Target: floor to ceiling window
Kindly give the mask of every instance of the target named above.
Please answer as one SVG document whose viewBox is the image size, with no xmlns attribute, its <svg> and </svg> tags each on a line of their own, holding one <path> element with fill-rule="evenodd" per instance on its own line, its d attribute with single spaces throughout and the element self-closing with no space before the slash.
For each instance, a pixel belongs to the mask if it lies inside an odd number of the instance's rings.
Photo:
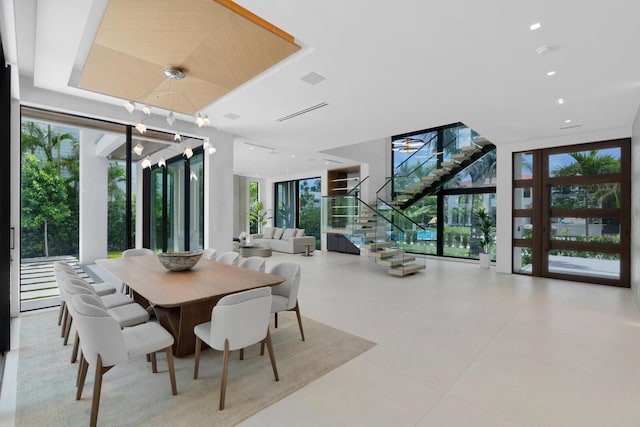
<svg viewBox="0 0 640 427">
<path fill-rule="evenodd" d="M 412 240 L 404 249 L 409 252 L 460 258 L 478 259 L 482 241 L 475 212 L 482 207 L 496 223 L 496 153 L 494 149 L 463 169 L 453 169 L 451 178 L 434 193 L 426 195 L 404 210 L 404 214 L 422 228 L 412 234 Z M 430 169 L 448 159 L 463 147 L 471 145 L 478 135 L 471 129 L 460 123 L 456 123 L 448 126 L 400 135 L 392 138 L 392 140 L 415 142 L 421 141 L 425 144 L 420 148 L 391 143 L 394 180 L 395 185 L 402 185 L 402 176 L 409 176 L 419 171 L 426 176 Z M 490 246 L 491 259 L 495 260 L 495 245 Z"/>
<path fill-rule="evenodd" d="M 92 166 L 86 170 L 98 177 L 102 173 L 107 182 L 91 183 L 91 192 L 83 191 L 84 211 L 94 209 L 94 202 L 101 200 L 105 202 L 107 223 L 103 231 L 91 230 L 102 234 L 107 247 L 98 247 L 101 243 L 85 242 L 84 252 L 104 251 L 108 253 L 119 253 L 126 248 L 126 172 L 122 160 L 127 158 L 118 153 L 126 146 L 126 126 L 102 121 L 30 108 L 21 107 L 21 224 L 20 235 L 21 269 L 20 287 L 21 291 L 21 311 L 58 304 L 59 291 L 49 269 L 54 260 L 64 260 L 72 264 L 78 264 L 81 246 L 79 235 L 81 211 L 81 163 L 88 159 Z"/>
<path fill-rule="evenodd" d="M 514 153 L 513 212 L 513 271 L 517 273 L 630 287 L 630 140 L 617 140 L 525 152 Z"/>
<path fill-rule="evenodd" d="M 284 228 L 295 228 L 304 229 L 307 236 L 314 236 L 316 239 L 316 249 L 320 248 L 320 212 L 321 190 L 321 179 L 318 177 L 275 183 L 275 201 L 274 226 Z"/>
<path fill-rule="evenodd" d="M 260 193 L 259 182 L 255 181 L 249 181 L 249 206 L 255 209 L 255 205 L 260 199 Z M 259 227 L 258 220 L 250 220 L 250 234 L 257 234 L 259 231 Z"/>
<path fill-rule="evenodd" d="M 202 147 L 193 149 L 193 156 L 188 159 L 181 155 L 166 160 L 166 166 L 157 164 L 152 167 L 144 184 L 150 188 L 148 203 L 151 216 L 148 228 L 144 232 L 149 235 L 151 249 L 160 252 L 196 251 L 204 248 L 204 156 Z"/>
<path fill-rule="evenodd" d="M 108 238 L 107 240 L 109 257 L 117 257 L 128 248 L 126 225 L 127 218 L 126 189 L 127 182 L 126 175 L 126 161 L 112 158 L 109 162 L 108 179 Z M 136 185 L 136 175 L 135 171 L 136 165 L 132 163 L 132 173 L 131 180 L 133 189 Z M 135 193 L 133 193 L 131 209 L 135 212 Z M 133 216 L 131 229 L 135 231 L 135 216 Z"/>
</svg>

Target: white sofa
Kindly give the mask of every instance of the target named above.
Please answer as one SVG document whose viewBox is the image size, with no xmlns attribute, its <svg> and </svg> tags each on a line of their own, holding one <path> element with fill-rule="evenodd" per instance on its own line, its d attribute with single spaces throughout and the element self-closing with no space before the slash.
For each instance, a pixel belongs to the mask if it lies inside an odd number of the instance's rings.
<svg viewBox="0 0 640 427">
<path fill-rule="evenodd" d="M 251 234 L 251 243 L 258 246 L 271 248 L 274 251 L 294 254 L 297 253 L 304 253 L 306 246 L 311 245 L 310 251 L 315 250 L 315 236 L 304 236 L 304 229 L 269 227 L 265 227 L 262 234 Z"/>
</svg>

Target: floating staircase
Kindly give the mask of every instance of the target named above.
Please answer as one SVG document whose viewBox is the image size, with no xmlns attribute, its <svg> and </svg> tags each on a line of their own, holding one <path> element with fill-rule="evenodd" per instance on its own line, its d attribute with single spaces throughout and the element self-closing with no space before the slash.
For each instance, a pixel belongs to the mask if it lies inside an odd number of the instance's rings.
<svg viewBox="0 0 640 427">
<path fill-rule="evenodd" d="M 397 223 L 389 219 L 389 213 L 380 212 L 370 204 L 365 203 L 355 196 L 329 196 L 323 198 L 324 207 L 323 211 L 328 213 L 334 211 L 331 206 L 358 206 L 358 209 L 350 209 L 351 215 L 342 215 L 333 219 L 329 218 L 323 220 L 322 232 L 334 233 L 339 232 L 346 237 L 376 264 L 386 269 L 389 274 L 396 276 L 403 277 L 425 269 L 424 259 L 406 254 L 403 240 L 405 232 Z M 403 216 L 398 210 L 393 214 Z M 387 209 L 394 209 L 388 205 Z"/>
<path fill-rule="evenodd" d="M 425 269 L 425 262 L 424 258 L 414 256 L 411 252 L 428 253 L 418 246 L 429 244 L 429 239 L 416 237 L 419 233 L 428 234 L 427 230 L 404 214 L 403 211 L 425 196 L 437 193 L 443 185 L 453 179 L 470 165 L 496 148 L 492 143 L 460 123 L 456 129 L 456 136 L 444 144 L 433 137 L 398 166 L 393 176 L 378 190 L 375 203 L 365 203 L 359 197 L 359 189 L 357 185 L 347 196 L 331 196 L 323 197 L 323 213 L 322 232 L 342 234 L 365 255 L 369 257 L 378 265 L 385 268 L 389 274 L 402 277 L 413 274 Z"/>
</svg>

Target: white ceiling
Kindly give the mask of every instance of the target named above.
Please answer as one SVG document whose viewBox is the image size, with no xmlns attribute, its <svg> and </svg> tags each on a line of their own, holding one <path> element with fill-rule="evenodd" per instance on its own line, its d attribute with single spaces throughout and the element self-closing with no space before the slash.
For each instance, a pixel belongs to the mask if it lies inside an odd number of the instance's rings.
<svg viewBox="0 0 640 427">
<path fill-rule="evenodd" d="M 204 109 L 215 127 L 239 136 L 236 145 L 235 172 L 248 175 L 275 176 L 326 168 L 326 157 L 320 151 L 459 121 L 465 123 L 497 145 L 520 142 L 535 145 L 537 141 L 570 138 L 576 142 L 592 141 L 594 135 L 630 136 L 632 122 L 640 102 L 640 57 L 635 48 L 640 37 L 640 2 L 625 0 L 596 1 L 558 0 L 517 1 L 509 0 L 477 1 L 470 0 L 377 2 L 360 0 L 339 1 L 239 0 L 239 4 L 289 33 L 304 46 L 301 51 Z M 105 0 L 14 0 L 19 73 L 33 76 L 35 86 L 117 104 L 123 101 L 100 96 L 68 86 L 95 32 Z M 328 106 L 283 122 L 276 119 L 323 102 Z M 299 79 L 312 71 L 327 78 L 314 86 Z M 250 150 L 246 142 L 266 146 L 273 150 Z M 532 32 L 528 26 L 539 21 L 542 28 Z M 545 54 L 535 53 L 540 46 L 551 46 Z M 223 117 L 229 113 L 240 116 L 236 121 Z M 556 70 L 556 76 L 548 77 L 546 72 Z M 562 106 L 556 103 L 558 97 L 566 100 Z M 9 18 L 3 17 L 5 32 Z"/>
</svg>

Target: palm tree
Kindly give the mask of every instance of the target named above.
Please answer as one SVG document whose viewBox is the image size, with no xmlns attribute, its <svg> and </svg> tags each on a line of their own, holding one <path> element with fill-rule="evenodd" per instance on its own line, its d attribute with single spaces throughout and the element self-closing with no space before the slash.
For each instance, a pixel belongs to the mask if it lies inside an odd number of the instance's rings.
<svg viewBox="0 0 640 427">
<path fill-rule="evenodd" d="M 591 150 L 588 154 L 585 152 L 577 152 L 571 153 L 568 155 L 576 161 L 553 171 L 553 176 L 574 176 L 597 175 L 620 172 L 620 161 L 609 154 L 599 155 L 599 150 Z"/>
</svg>

